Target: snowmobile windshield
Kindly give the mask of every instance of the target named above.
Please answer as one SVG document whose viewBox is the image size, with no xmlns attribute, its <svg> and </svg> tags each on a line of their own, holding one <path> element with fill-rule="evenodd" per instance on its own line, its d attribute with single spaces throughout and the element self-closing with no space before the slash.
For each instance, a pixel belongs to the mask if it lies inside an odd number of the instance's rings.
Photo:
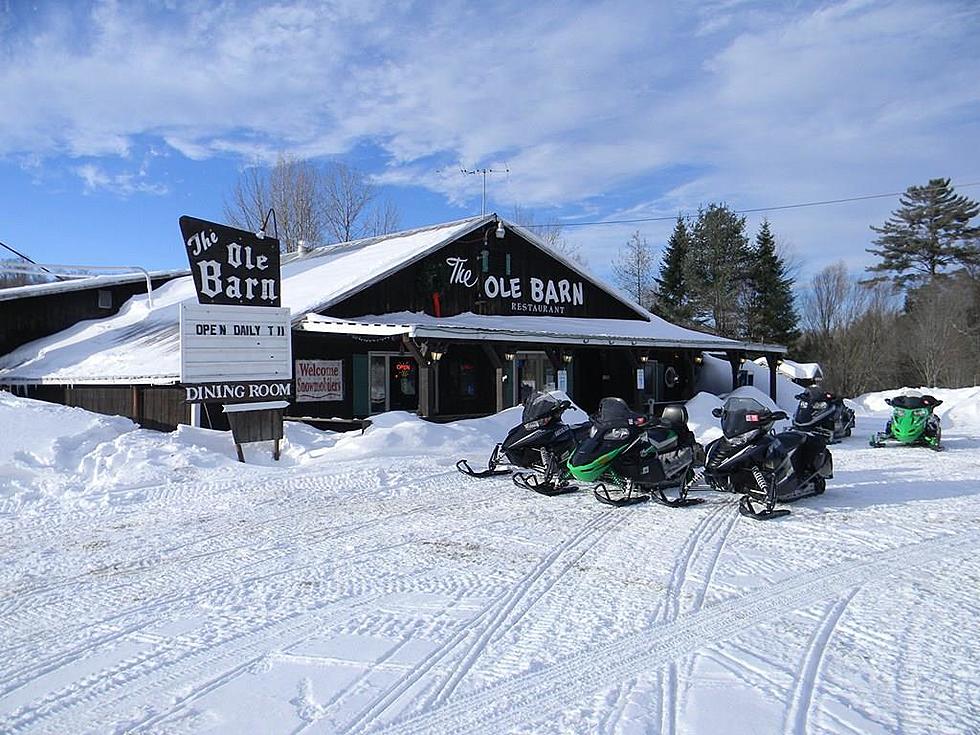
<svg viewBox="0 0 980 735">
<path fill-rule="evenodd" d="M 826 416 L 826 411 L 838 399 L 832 394 L 816 387 L 812 387 L 798 396 L 799 402 L 794 418 L 795 423 L 802 425 L 808 424 L 818 416 Z"/>
<path fill-rule="evenodd" d="M 725 437 L 730 438 L 763 428 L 772 423 L 774 419 L 770 410 L 754 399 L 745 397 L 731 397 L 724 403 L 721 420 L 721 427 Z"/>
<path fill-rule="evenodd" d="M 602 399 L 597 413 L 594 419 L 595 425 L 600 428 L 634 425 L 642 425 L 645 421 L 645 416 L 633 411 L 621 398 L 608 397 Z"/>
<path fill-rule="evenodd" d="M 524 407 L 522 415 L 522 423 L 526 424 L 549 416 L 563 408 L 563 403 L 568 403 L 551 392 L 540 391 L 531 395 L 527 400 Z"/>
<path fill-rule="evenodd" d="M 930 395 L 899 395 L 889 401 L 890 405 L 895 409 L 917 410 L 921 409 L 925 409 L 930 412 L 935 407 L 941 404 L 941 400 L 936 399 Z"/>
</svg>

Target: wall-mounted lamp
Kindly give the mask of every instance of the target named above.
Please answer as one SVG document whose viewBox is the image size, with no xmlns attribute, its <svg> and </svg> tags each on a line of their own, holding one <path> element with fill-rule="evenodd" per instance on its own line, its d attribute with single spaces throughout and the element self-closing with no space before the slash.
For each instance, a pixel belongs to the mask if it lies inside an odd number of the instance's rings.
<svg viewBox="0 0 980 735">
<path fill-rule="evenodd" d="M 780 366 L 784 364 L 784 360 L 780 359 L 779 358 L 776 362 L 777 366 Z"/>
<path fill-rule="evenodd" d="M 644 363 L 648 362 L 649 358 L 648 354 L 644 353 L 642 353 L 639 357 L 640 363 Z"/>
<path fill-rule="evenodd" d="M 569 352 L 566 352 L 561 355 L 561 359 L 563 363 L 567 364 L 571 363 L 573 359 L 573 355 Z"/>
<path fill-rule="evenodd" d="M 506 361 L 511 362 L 515 359 L 516 355 L 512 352 L 504 352 L 504 357 Z"/>
<path fill-rule="evenodd" d="M 696 355 L 693 360 L 694 363 L 698 365 L 702 364 L 704 360 L 703 361 L 703 356 L 699 355 Z"/>
<path fill-rule="evenodd" d="M 429 353 L 430 358 L 437 363 L 441 359 L 443 355 L 442 351 L 436 349 L 432 349 Z"/>
<path fill-rule="evenodd" d="M 498 220 L 497 225 L 495 232 L 495 237 L 498 239 L 503 239 L 505 236 L 505 231 L 504 226 L 502 221 Z"/>
</svg>

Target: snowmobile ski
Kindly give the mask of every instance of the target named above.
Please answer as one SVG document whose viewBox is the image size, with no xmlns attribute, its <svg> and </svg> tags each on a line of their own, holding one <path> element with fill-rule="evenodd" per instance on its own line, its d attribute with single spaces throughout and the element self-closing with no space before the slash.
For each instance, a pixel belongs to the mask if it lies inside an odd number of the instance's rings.
<svg viewBox="0 0 980 735">
<path fill-rule="evenodd" d="M 488 468 L 485 470 L 475 470 L 471 467 L 466 459 L 461 459 L 455 464 L 458 471 L 471 477 L 478 478 L 484 478 L 511 474 L 511 470 L 507 469 L 497 469 L 500 463 L 500 445 L 498 444 L 494 449 L 488 462 Z"/>
<path fill-rule="evenodd" d="M 555 480 L 540 480 L 538 476 L 531 472 L 524 473 L 520 472 L 515 472 L 512 477 L 514 484 L 519 487 L 536 492 L 542 495 L 550 497 L 573 492 L 578 491 L 578 486 Z"/>
<path fill-rule="evenodd" d="M 615 487 L 616 495 L 611 495 L 607 486 L 603 483 L 598 483 L 593 490 L 593 494 L 598 502 L 616 507 L 624 507 L 649 501 L 651 499 L 650 495 L 635 493 L 633 486 L 623 491 L 620 487 Z"/>
</svg>

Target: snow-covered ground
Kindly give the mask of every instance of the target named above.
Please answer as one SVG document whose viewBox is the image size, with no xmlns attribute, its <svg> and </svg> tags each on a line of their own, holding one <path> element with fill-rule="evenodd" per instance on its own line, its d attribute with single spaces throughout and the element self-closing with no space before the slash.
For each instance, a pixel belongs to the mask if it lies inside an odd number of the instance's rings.
<svg viewBox="0 0 980 735">
<path fill-rule="evenodd" d="M 227 435 L 186 428 L 169 435 L 140 430 L 128 421 L 0 395 L 0 733 L 297 733 L 301 732 L 482 733 L 976 733 L 980 724 L 980 388 L 941 392 L 946 453 L 914 448 L 871 449 L 866 437 L 884 424 L 886 393 L 858 397 L 858 432 L 833 449 L 836 473 L 824 495 L 798 502 L 786 518 L 762 524 L 739 516 L 732 496 L 706 492 L 704 505 L 674 510 L 650 503 L 617 510 L 596 503 L 587 492 L 547 498 L 518 489 L 505 478 L 473 481 L 452 469 L 457 457 L 480 460 L 516 419 L 516 412 L 439 427 L 406 414 L 383 415 L 363 436 L 328 434 L 290 424 L 283 463 L 275 467 L 264 445 L 247 447 L 248 466 L 237 464 Z M 700 395 L 691 405 L 692 422 L 703 439 L 713 430 L 713 396 Z"/>
</svg>

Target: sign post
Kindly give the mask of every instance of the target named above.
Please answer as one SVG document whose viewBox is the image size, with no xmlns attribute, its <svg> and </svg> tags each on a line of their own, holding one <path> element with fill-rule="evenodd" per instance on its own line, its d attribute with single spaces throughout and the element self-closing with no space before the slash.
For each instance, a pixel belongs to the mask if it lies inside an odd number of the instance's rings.
<svg viewBox="0 0 980 735">
<path fill-rule="evenodd" d="M 279 460 L 279 445 L 283 435 L 283 415 L 292 391 L 291 321 L 289 308 L 282 308 L 279 240 L 185 215 L 178 221 L 196 289 L 198 304 L 180 304 L 181 381 L 185 391 L 185 402 L 193 407 L 211 401 L 224 404 L 240 461 L 245 462 L 241 444 L 255 441 L 274 440 L 274 459 Z"/>
</svg>

